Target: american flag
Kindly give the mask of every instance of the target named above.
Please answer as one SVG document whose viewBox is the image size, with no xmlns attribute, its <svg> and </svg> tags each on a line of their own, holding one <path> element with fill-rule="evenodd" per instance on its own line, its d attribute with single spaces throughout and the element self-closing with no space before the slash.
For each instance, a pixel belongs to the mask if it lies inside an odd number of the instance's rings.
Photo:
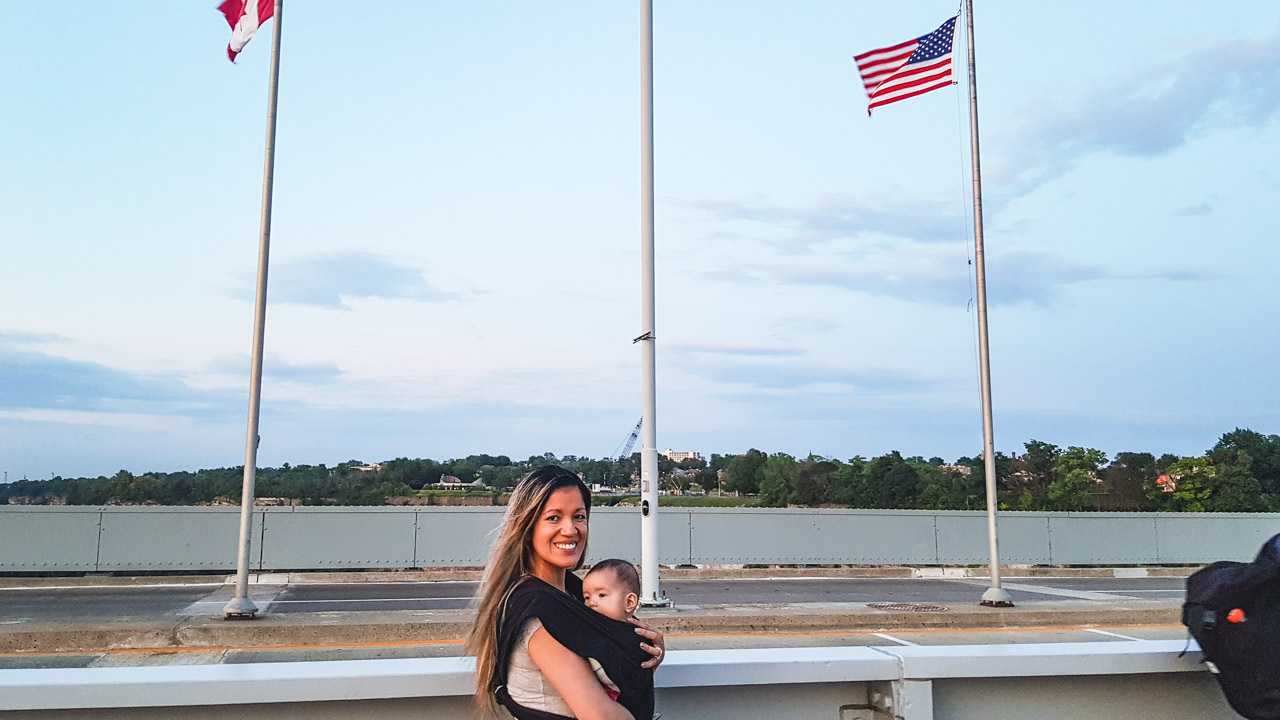
<svg viewBox="0 0 1280 720">
<path fill-rule="evenodd" d="M 874 50 L 854 56 L 869 98 L 868 116 L 875 107 L 902 100 L 953 84 L 952 52 L 956 17 L 951 18 L 930 34 L 890 47 Z"/>
</svg>

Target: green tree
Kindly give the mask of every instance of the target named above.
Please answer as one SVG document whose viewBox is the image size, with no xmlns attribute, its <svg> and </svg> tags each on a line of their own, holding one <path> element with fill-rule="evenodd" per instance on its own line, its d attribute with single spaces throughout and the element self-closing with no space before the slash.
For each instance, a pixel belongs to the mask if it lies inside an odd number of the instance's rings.
<svg viewBox="0 0 1280 720">
<path fill-rule="evenodd" d="M 985 507 L 985 482 L 982 474 L 971 471 L 967 474 L 952 468 L 943 468 L 932 462 L 915 468 L 920 481 L 921 490 L 916 502 L 916 506 L 923 509 L 946 510 L 977 510 Z"/>
<path fill-rule="evenodd" d="M 1102 493 L 1095 498 L 1098 509 L 1116 511 L 1154 510 L 1159 508 L 1150 506 L 1146 501 L 1147 495 L 1144 488 L 1152 486 L 1158 474 L 1155 457 L 1150 453 L 1120 452 L 1102 473 Z"/>
<path fill-rule="evenodd" d="M 1058 446 L 1049 443 L 1033 439 L 1024 444 L 1025 452 L 1021 457 L 1013 460 L 1004 487 L 1013 494 L 1018 495 L 1029 492 L 1036 500 L 1042 500 L 1048 497 L 1050 486 L 1061 477 L 1057 469 L 1057 463 L 1062 451 Z"/>
<path fill-rule="evenodd" d="M 1175 484 L 1175 490 L 1171 495 L 1168 505 L 1171 510 L 1181 512 L 1207 512 L 1210 508 L 1214 483 L 1215 469 L 1207 457 L 1189 457 L 1180 459 L 1168 467 L 1167 474 Z"/>
<path fill-rule="evenodd" d="M 797 463 L 793 457 L 784 453 L 776 453 L 768 457 L 762 469 L 759 488 L 761 505 L 768 507 L 784 507 L 789 503 L 797 470 Z"/>
<path fill-rule="evenodd" d="M 832 502 L 836 484 L 835 477 L 838 466 L 836 462 L 812 454 L 799 464 L 796 470 L 793 482 L 793 491 L 790 499 L 791 503 L 808 506 L 816 506 Z"/>
<path fill-rule="evenodd" d="M 1075 446 L 1071 446 L 1065 451 L 1058 453 L 1052 471 L 1053 480 L 1047 488 L 1047 498 L 1051 508 L 1057 510 L 1080 511 L 1093 509 L 1093 497 L 1098 491 L 1099 469 L 1107 460 L 1106 454 L 1100 450 Z"/>
<path fill-rule="evenodd" d="M 1231 432 L 1223 434 L 1212 450 L 1213 453 L 1225 451 L 1247 454 L 1251 458 L 1250 471 L 1260 485 L 1261 491 L 1273 495 L 1280 495 L 1280 435 L 1264 435 L 1249 429 L 1237 428 Z"/>
<path fill-rule="evenodd" d="M 733 456 L 728 461 L 725 468 L 724 489 L 746 495 L 753 495 L 760 492 L 760 484 L 762 480 L 762 472 L 768 456 L 762 451 L 753 448 L 741 455 Z"/>
<path fill-rule="evenodd" d="M 1211 510 L 1219 512 L 1250 512 L 1267 510 L 1270 503 L 1263 493 L 1261 484 L 1252 472 L 1253 460 L 1251 455 L 1245 451 L 1225 448 L 1209 452 L 1208 457 L 1214 468 L 1215 479 L 1211 501 Z"/>
<path fill-rule="evenodd" d="M 714 452 L 711 456 L 708 468 L 714 471 L 724 470 L 728 462 L 733 456 L 718 454 Z"/>
<path fill-rule="evenodd" d="M 833 478 L 834 483 L 833 496 L 834 502 L 856 508 L 868 507 L 869 502 L 865 474 L 867 463 L 866 459 L 861 456 L 855 456 L 846 463 L 838 465 Z"/>
<path fill-rule="evenodd" d="M 863 474 L 864 481 L 860 506 L 872 508 L 897 509 L 913 507 L 920 491 L 919 476 L 914 466 L 906 462 L 896 450 L 883 456 L 875 458 L 866 465 Z"/>
</svg>

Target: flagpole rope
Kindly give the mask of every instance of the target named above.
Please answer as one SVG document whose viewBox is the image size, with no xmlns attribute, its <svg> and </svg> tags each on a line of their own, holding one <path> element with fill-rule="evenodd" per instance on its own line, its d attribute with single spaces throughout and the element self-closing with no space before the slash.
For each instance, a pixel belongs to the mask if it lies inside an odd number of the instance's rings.
<svg viewBox="0 0 1280 720">
<path fill-rule="evenodd" d="M 962 209 L 961 222 L 963 228 L 969 296 L 966 306 L 966 313 L 970 316 L 974 375 L 981 397 L 981 368 L 977 318 L 973 310 L 975 302 L 975 290 L 972 228 L 965 218 L 972 216 L 972 210 L 969 196 L 965 189 L 969 178 L 966 171 L 964 145 L 963 140 L 966 134 L 964 122 L 966 108 L 962 105 L 960 92 L 956 92 L 957 122 L 957 133 L 958 165 L 960 176 L 959 190 Z M 961 15 L 963 11 L 963 2 L 961 2 Z"/>
</svg>

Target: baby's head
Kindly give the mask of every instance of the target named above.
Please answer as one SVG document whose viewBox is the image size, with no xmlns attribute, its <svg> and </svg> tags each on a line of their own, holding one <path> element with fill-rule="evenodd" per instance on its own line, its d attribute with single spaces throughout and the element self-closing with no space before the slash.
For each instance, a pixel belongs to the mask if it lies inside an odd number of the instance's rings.
<svg viewBox="0 0 1280 720">
<path fill-rule="evenodd" d="M 632 563 L 618 559 L 607 559 L 594 564 L 591 570 L 583 579 L 583 589 L 585 605 L 615 620 L 624 621 L 631 617 L 637 608 L 639 595 L 641 590 L 638 572 Z"/>
</svg>

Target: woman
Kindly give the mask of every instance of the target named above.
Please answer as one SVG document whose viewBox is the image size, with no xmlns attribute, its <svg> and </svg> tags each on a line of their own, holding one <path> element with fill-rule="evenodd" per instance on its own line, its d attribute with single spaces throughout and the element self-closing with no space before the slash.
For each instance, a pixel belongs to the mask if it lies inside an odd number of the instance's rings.
<svg viewBox="0 0 1280 720">
<path fill-rule="evenodd" d="M 652 669 L 662 661 L 665 643 L 662 633 L 636 621 L 635 629 L 590 610 L 582 604 L 581 582 L 571 571 L 581 567 L 587 546 L 591 493 L 575 473 L 550 464 L 526 475 L 514 490 L 483 578 L 477 619 L 467 643 L 467 652 L 476 656 L 476 702 L 484 710 L 494 712 L 500 702 L 518 718 L 576 718 L 580 720 L 648 720 L 652 709 Z M 623 691 L 617 702 L 610 700 L 587 658 L 594 659 Z"/>
</svg>

